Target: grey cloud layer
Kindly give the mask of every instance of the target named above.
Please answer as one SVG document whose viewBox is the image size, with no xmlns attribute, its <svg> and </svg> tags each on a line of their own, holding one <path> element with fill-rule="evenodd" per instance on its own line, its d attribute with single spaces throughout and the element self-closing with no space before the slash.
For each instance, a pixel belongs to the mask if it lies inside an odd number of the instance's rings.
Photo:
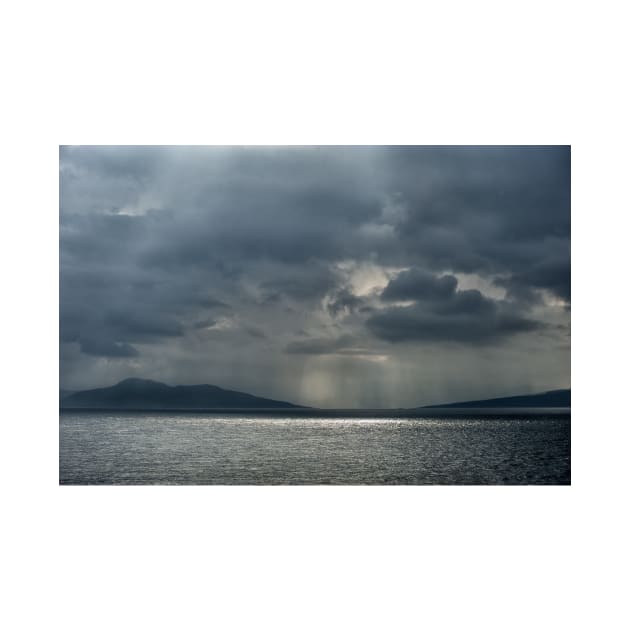
<svg viewBox="0 0 630 630">
<path fill-rule="evenodd" d="M 415 341 L 462 343 L 477 345 L 484 345 L 518 333 L 533 331 L 544 327 L 543 323 L 521 316 L 513 303 L 490 299 L 477 290 L 454 291 L 455 285 L 445 281 L 454 279 L 451 275 L 433 280 L 433 285 L 423 280 L 421 290 L 415 293 L 415 303 L 410 306 L 387 308 L 372 316 L 367 321 L 367 326 L 376 336 L 392 342 Z M 392 285 L 396 288 L 397 284 L 394 280 L 386 288 L 383 294 L 390 298 Z M 412 296 L 406 291 L 407 298 Z"/>
<path fill-rule="evenodd" d="M 570 297 L 570 155 L 567 147 L 323 147 L 319 148 L 141 147 L 62 147 L 60 154 L 61 220 L 61 341 L 79 349 L 62 362 L 62 376 L 72 380 L 83 362 L 100 357 L 119 362 L 121 375 L 127 375 L 131 361 L 143 368 L 143 357 L 153 348 L 163 348 L 164 361 L 175 361 L 175 346 L 219 362 L 233 359 L 239 347 L 270 362 L 297 361 L 308 355 L 367 355 L 389 352 L 395 361 L 401 340 L 419 344 L 499 345 L 538 334 L 556 314 L 544 310 L 552 297 L 567 307 Z M 380 268 L 390 280 L 369 291 L 360 291 L 348 268 Z M 501 299 L 458 285 L 458 273 L 479 277 L 505 294 Z"/>
<path fill-rule="evenodd" d="M 521 316 L 518 302 L 492 299 L 483 295 L 479 290 L 457 290 L 458 280 L 452 275 L 435 276 L 418 269 L 412 269 L 402 272 L 389 282 L 381 294 L 381 299 L 385 301 L 414 301 L 412 305 L 384 309 L 369 318 L 366 323 L 369 329 L 377 336 L 392 342 L 415 341 L 462 343 L 481 345 L 497 341 L 508 336 L 543 328 L 545 324 Z"/>
</svg>

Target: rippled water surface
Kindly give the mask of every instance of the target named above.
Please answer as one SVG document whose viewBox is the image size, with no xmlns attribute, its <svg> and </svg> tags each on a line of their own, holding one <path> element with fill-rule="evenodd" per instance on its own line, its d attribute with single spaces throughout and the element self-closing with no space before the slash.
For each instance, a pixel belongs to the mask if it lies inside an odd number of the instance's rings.
<svg viewBox="0 0 630 630">
<path fill-rule="evenodd" d="M 545 416 L 490 418 L 304 418 L 199 414 L 146 413 L 68 412 L 60 416 L 60 484 L 570 484 L 570 418 L 566 416 Z"/>
</svg>

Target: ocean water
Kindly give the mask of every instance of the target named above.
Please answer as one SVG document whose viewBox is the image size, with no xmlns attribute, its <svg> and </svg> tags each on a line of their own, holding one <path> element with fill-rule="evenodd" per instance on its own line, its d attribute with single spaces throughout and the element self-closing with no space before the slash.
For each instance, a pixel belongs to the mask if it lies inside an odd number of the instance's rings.
<svg viewBox="0 0 630 630">
<path fill-rule="evenodd" d="M 219 484 L 223 485 L 334 484 L 342 485 L 443 484 L 570 484 L 570 415 L 477 416 L 404 418 L 400 417 L 330 417 L 251 414 L 247 415 L 199 413 L 71 411 L 60 414 L 60 484 L 140 485 L 155 484 Z"/>
</svg>

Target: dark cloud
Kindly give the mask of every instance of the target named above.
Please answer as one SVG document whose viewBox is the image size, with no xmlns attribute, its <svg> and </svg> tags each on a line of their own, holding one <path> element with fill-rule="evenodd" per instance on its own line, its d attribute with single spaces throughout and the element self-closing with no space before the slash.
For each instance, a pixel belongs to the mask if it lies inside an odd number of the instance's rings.
<svg viewBox="0 0 630 630">
<path fill-rule="evenodd" d="M 402 265 L 415 265 L 431 271 L 449 271 L 490 275 L 508 275 L 524 273 L 534 265 L 557 261 L 559 251 L 565 264 L 570 264 L 570 151 L 568 147 L 531 147 L 441 147 L 407 151 L 403 148 L 390 148 L 388 152 L 392 188 L 401 192 L 397 199 L 403 210 L 395 223 L 398 258 Z M 551 288 L 560 297 L 568 294 L 566 281 Z"/>
<path fill-rule="evenodd" d="M 132 247 L 141 265 L 183 271 L 192 267 L 238 277 L 251 260 L 267 260 L 300 268 L 293 280 L 294 287 L 310 265 L 324 265 L 346 258 L 360 260 L 372 255 L 383 264 L 415 265 L 430 270 L 503 275 L 525 272 L 533 265 L 557 258 L 558 247 L 567 263 L 570 232 L 569 153 L 565 147 L 362 148 L 270 150 L 211 150 L 200 148 L 184 152 L 156 147 L 107 150 L 74 149 L 61 154 L 83 177 L 101 182 L 133 172 L 134 181 L 146 182 L 121 205 L 131 212 L 144 211 L 138 216 L 86 212 L 80 201 L 90 206 L 89 198 L 77 199 L 75 185 L 62 174 L 62 220 L 70 228 L 64 236 L 64 250 L 95 261 Z M 161 210 L 141 206 L 142 196 L 161 200 Z M 147 179 L 152 174 L 168 175 L 158 182 Z M 111 170 L 117 154 L 120 168 Z M 564 285 L 554 288 L 566 294 Z"/>
<path fill-rule="evenodd" d="M 411 269 L 401 273 L 389 282 L 381 294 L 381 299 L 388 301 L 397 300 L 414 300 L 414 305 L 386 308 L 369 317 L 366 322 L 368 329 L 379 338 L 392 342 L 410 341 L 436 343 L 441 342 L 480 345 L 498 341 L 515 334 L 537 330 L 545 326 L 541 323 L 527 318 L 514 311 L 514 304 L 486 297 L 477 289 L 457 290 L 458 280 L 453 276 L 435 276 L 418 269 Z"/>
<path fill-rule="evenodd" d="M 401 300 L 414 300 L 412 305 L 400 307 L 390 307 L 378 312 L 367 319 L 366 326 L 376 337 L 392 342 L 408 342 L 451 343 L 482 345 L 499 341 L 516 334 L 536 330 L 545 326 L 541 323 L 527 318 L 516 312 L 512 303 L 487 297 L 478 290 L 457 290 L 458 282 L 454 275 L 435 276 L 418 269 L 411 269 L 402 272 L 388 283 L 381 295 L 381 299 L 388 301 Z"/>
<path fill-rule="evenodd" d="M 61 147 L 60 154 L 60 329 L 62 352 L 61 378 L 70 388 L 100 384 L 98 374 L 129 376 L 132 364 L 146 376 L 173 369 L 201 383 L 215 372 L 228 378 L 223 384 L 238 388 L 252 381 L 260 393 L 290 398 L 295 383 L 309 380 L 291 361 L 298 355 L 319 354 L 330 357 L 383 352 L 377 346 L 395 341 L 411 341 L 425 345 L 500 346 L 502 341 L 520 339 L 524 349 L 546 324 L 568 324 L 570 293 L 570 152 L 569 147 L 366 147 Z M 407 361 L 404 344 L 397 344 L 390 361 L 400 366 Z M 463 273 L 473 278 L 471 286 L 456 283 Z M 523 371 L 536 359 L 524 358 Z M 300 330 L 305 339 L 293 341 Z"/>
<path fill-rule="evenodd" d="M 126 358 L 135 357 L 139 355 L 138 351 L 132 346 L 126 343 L 114 342 L 110 340 L 92 337 L 85 339 L 78 339 L 81 351 L 88 355 L 115 358 Z"/>
<path fill-rule="evenodd" d="M 539 330 L 544 325 L 538 322 L 501 311 L 493 302 L 472 300 L 476 305 L 470 310 L 459 307 L 431 310 L 420 304 L 404 307 L 394 307 L 383 311 L 367 319 L 366 326 L 379 338 L 392 342 L 411 342 L 418 341 L 432 343 L 457 343 L 475 345 L 481 345 L 501 340 L 514 334 Z"/>
<path fill-rule="evenodd" d="M 496 281 L 498 285 L 506 287 L 509 293 L 517 297 L 525 291 L 546 290 L 569 303 L 571 299 L 571 274 L 570 261 L 568 257 L 550 257 L 549 259 L 533 264 L 530 268 L 516 273 L 506 278 L 500 278 Z"/>
<path fill-rule="evenodd" d="M 430 300 L 447 298 L 453 295 L 458 283 L 456 278 L 450 274 L 439 277 L 419 269 L 411 269 L 401 273 L 389 283 L 381 295 L 381 299 L 387 301 L 421 300 L 426 299 Z"/>
<path fill-rule="evenodd" d="M 348 287 L 343 287 L 337 291 L 332 295 L 327 307 L 328 312 L 334 317 L 342 313 L 353 313 L 358 309 L 364 305 L 364 300 L 358 296 L 354 295 Z"/>
</svg>

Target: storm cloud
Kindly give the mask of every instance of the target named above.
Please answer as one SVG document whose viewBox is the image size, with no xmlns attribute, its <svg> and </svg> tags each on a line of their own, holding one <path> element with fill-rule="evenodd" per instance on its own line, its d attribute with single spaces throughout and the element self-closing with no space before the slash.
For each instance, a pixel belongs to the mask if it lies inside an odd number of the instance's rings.
<svg viewBox="0 0 630 630">
<path fill-rule="evenodd" d="M 60 372 L 62 387 L 70 389 L 108 384 L 126 376 L 144 376 L 174 383 L 206 382 L 306 404 L 403 406 L 477 395 L 484 397 L 568 386 L 570 305 L 570 149 L 566 147 L 62 147 L 60 153 Z"/>
<path fill-rule="evenodd" d="M 417 268 L 402 272 L 386 286 L 381 295 L 381 299 L 388 301 L 401 300 L 447 299 L 453 296 L 457 285 L 457 279 L 451 275 L 446 275 L 438 277 Z"/>
</svg>

